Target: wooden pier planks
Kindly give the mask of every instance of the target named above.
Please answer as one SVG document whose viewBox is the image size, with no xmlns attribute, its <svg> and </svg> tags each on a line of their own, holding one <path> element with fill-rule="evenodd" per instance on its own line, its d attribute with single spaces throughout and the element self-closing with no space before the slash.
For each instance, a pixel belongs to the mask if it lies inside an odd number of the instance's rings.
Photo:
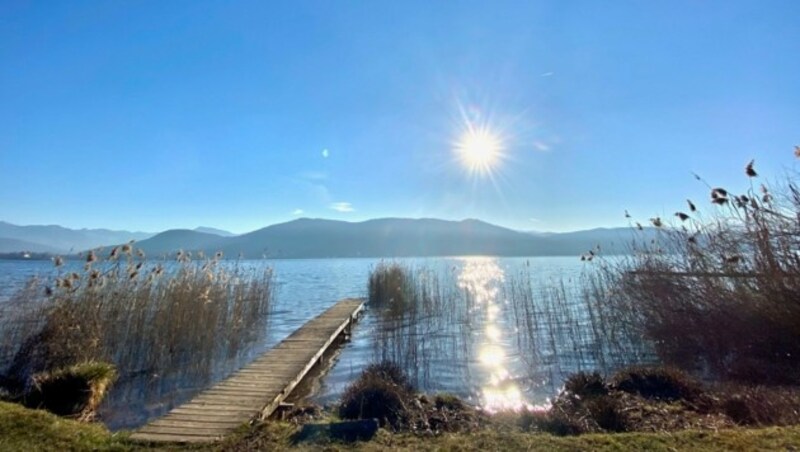
<svg viewBox="0 0 800 452">
<path fill-rule="evenodd" d="M 188 402 L 173 409 L 163 417 L 150 422 L 132 434 L 131 438 L 138 441 L 191 443 L 216 441 L 240 426 L 256 418 L 266 418 L 274 412 L 336 339 L 348 330 L 364 306 L 364 299 L 346 299 L 339 302 L 294 332 L 280 343 L 246 366 L 219 383 L 196 396 Z"/>
</svg>

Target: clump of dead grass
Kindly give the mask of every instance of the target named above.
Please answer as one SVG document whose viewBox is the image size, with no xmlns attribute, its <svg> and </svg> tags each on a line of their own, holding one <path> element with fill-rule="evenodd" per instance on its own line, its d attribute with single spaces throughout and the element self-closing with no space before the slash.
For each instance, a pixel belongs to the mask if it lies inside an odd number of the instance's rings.
<svg viewBox="0 0 800 452">
<path fill-rule="evenodd" d="M 683 430 L 715 430 L 734 427 L 738 425 L 763 427 L 795 425 L 800 424 L 800 389 L 789 387 L 752 386 L 741 384 L 703 384 L 684 373 L 671 368 L 631 367 L 620 371 L 607 380 L 598 374 L 579 373 L 569 377 L 562 392 L 554 399 L 549 409 L 521 413 L 517 422 L 523 430 L 547 432 L 558 436 L 612 432 L 673 432 Z"/>
<path fill-rule="evenodd" d="M 441 394 L 431 397 L 417 393 L 408 378 L 399 366 L 390 362 L 384 362 L 379 364 L 374 364 L 365 369 L 357 380 L 350 385 L 342 396 L 338 411 L 340 417 L 346 419 L 377 419 L 382 427 L 398 432 L 411 432 L 417 434 L 438 434 L 442 432 L 459 432 L 475 430 L 485 423 L 485 416 L 466 404 L 457 397 L 449 394 Z"/>
<path fill-rule="evenodd" d="M 382 427 L 389 427 L 396 430 L 407 429 L 411 425 L 416 414 L 414 410 L 414 393 L 401 368 L 393 363 L 385 362 L 367 367 L 356 381 L 347 388 L 342 397 L 338 412 L 339 416 L 344 419 L 378 419 Z"/>
<path fill-rule="evenodd" d="M 86 422 L 94 418 L 96 411 L 108 390 L 117 378 L 117 372 L 112 364 L 88 361 L 49 372 L 45 372 L 34 375 L 32 387 L 24 397 L 24 401 L 27 406 L 35 408 L 43 408 L 58 415 L 73 417 Z"/>
</svg>

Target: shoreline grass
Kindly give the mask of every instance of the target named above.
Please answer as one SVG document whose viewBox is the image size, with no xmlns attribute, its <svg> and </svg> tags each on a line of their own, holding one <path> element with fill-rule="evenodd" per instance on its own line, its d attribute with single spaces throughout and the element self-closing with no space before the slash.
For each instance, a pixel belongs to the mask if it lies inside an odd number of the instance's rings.
<svg viewBox="0 0 800 452">
<path fill-rule="evenodd" d="M 310 442 L 297 442 L 293 439 L 300 428 L 295 424 L 284 422 L 267 422 L 240 429 L 237 434 L 215 444 L 201 445 L 166 445 L 158 447 L 129 441 L 126 433 L 113 434 L 100 425 L 83 423 L 58 417 L 44 411 L 28 409 L 14 404 L 0 402 L 0 449 L 12 451 L 59 450 L 131 451 L 140 450 L 249 451 L 262 450 L 357 450 L 366 451 L 391 450 L 451 450 L 456 451 L 481 450 L 602 451 L 637 450 L 690 451 L 773 450 L 791 450 L 800 444 L 800 427 L 737 428 L 708 431 L 689 430 L 671 433 L 639 433 L 589 434 L 571 437 L 561 437 L 540 433 L 528 433 L 511 429 L 480 430 L 466 433 L 446 433 L 433 437 L 422 437 L 409 434 L 393 434 L 382 429 L 370 442 L 342 443 L 323 438 Z"/>
</svg>

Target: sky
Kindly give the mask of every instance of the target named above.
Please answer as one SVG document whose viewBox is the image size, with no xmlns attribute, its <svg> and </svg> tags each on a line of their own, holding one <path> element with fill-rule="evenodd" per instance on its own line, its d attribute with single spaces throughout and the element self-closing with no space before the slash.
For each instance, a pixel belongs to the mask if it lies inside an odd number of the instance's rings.
<svg viewBox="0 0 800 452">
<path fill-rule="evenodd" d="M 520 230 L 561 231 L 626 225 L 625 209 L 638 219 L 672 215 L 689 197 L 708 210 L 708 189 L 691 174 L 736 191 L 749 187 L 743 168 L 752 158 L 762 179 L 779 179 L 798 167 L 792 149 L 800 143 L 800 1 L 783 1 L 425 1 L 31 1 L 0 1 L 0 220 L 21 224 L 53 224 L 147 231 L 212 226 L 239 233 L 304 216 L 355 221 L 384 217 L 476 218 Z M 471 170 L 458 152 L 471 128 L 492 135 L 501 154 L 481 171 Z"/>
</svg>

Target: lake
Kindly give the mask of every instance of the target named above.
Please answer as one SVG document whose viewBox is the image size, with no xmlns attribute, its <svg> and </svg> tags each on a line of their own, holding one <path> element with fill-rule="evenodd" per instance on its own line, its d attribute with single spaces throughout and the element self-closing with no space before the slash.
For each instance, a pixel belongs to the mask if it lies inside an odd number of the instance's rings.
<svg viewBox="0 0 800 452">
<path fill-rule="evenodd" d="M 212 380 L 220 379 L 279 341 L 343 297 L 366 297 L 369 273 L 382 262 L 397 262 L 436 280 L 450 298 L 448 309 L 432 312 L 408 324 L 393 326 L 391 330 L 378 314 L 368 309 L 354 330 L 351 340 L 343 345 L 330 369 L 309 399 L 319 404 L 328 405 L 335 403 L 348 384 L 370 363 L 388 357 L 402 360 L 419 387 L 427 392 L 451 392 L 489 410 L 544 404 L 556 393 L 565 375 L 591 364 L 577 361 L 577 365 L 565 365 L 525 349 L 530 344 L 521 337 L 518 306 L 509 299 L 509 281 L 530 282 L 536 287 L 557 283 L 574 284 L 587 265 L 575 257 L 496 258 L 489 257 L 446 257 L 440 258 L 388 259 L 314 259 L 241 261 L 240 265 L 257 269 L 265 265 L 273 267 L 276 280 L 275 295 L 265 340 L 237 360 L 221 363 Z M 101 418 L 112 428 L 132 428 L 186 400 L 206 385 L 182 380 L 167 397 L 149 401 L 146 391 L 124 391 L 124 397 L 111 392 L 101 410 Z M 53 273 L 52 263 L 45 261 L 0 261 L 0 302 L 7 300 L 31 275 L 47 276 Z M 405 356 L 398 346 L 401 342 L 414 348 L 413 356 Z M 563 337 L 564 347 L 575 347 L 574 337 Z M 66 263 L 77 267 L 81 263 Z"/>
</svg>

